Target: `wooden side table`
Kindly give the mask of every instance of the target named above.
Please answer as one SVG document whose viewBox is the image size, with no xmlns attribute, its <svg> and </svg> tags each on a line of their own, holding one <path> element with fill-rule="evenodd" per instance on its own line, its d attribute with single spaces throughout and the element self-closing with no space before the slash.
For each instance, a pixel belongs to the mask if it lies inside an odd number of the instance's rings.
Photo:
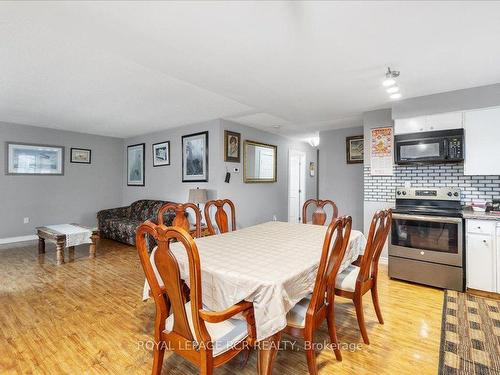
<svg viewBox="0 0 500 375">
<path fill-rule="evenodd" d="M 45 240 L 56 244 L 56 254 L 57 264 L 60 265 L 65 263 L 64 256 L 64 251 L 66 240 L 66 235 L 64 234 L 46 227 L 36 227 L 37 233 L 39 239 L 38 246 L 38 250 L 39 254 L 45 254 Z M 96 242 L 99 237 L 98 229 L 94 229 L 78 224 L 70 224 L 72 225 L 87 229 L 92 231 L 91 238 L 92 242 L 89 247 L 89 258 L 95 258 L 96 254 Z M 69 247 L 69 252 L 74 251 L 74 247 Z"/>
</svg>

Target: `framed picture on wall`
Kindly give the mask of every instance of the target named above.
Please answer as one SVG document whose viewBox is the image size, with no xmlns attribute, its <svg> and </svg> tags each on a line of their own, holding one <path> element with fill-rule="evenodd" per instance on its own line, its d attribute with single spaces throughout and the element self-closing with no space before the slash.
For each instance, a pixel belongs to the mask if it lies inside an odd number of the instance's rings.
<svg viewBox="0 0 500 375">
<path fill-rule="evenodd" d="M 347 164 L 352 164 L 363 163 L 364 159 L 364 139 L 362 134 L 358 136 L 352 136 L 346 138 L 346 158 Z"/>
<path fill-rule="evenodd" d="M 70 162 L 72 163 L 91 164 L 91 150 L 89 149 L 77 148 L 71 148 L 70 151 Z"/>
<path fill-rule="evenodd" d="M 208 131 L 182 136 L 182 182 L 208 182 Z"/>
<path fill-rule="evenodd" d="M 60 146 L 52 146 L 35 144 L 6 142 L 6 154 L 7 158 L 6 167 L 6 174 L 11 175 L 64 175 L 64 147 Z"/>
<path fill-rule="evenodd" d="M 145 186 L 145 143 L 140 143 L 142 144 L 131 145 L 127 147 L 127 186 Z"/>
<path fill-rule="evenodd" d="M 152 145 L 153 159 L 153 167 L 164 166 L 170 165 L 170 144 L 169 140 L 164 142 L 158 143 Z"/>
<path fill-rule="evenodd" d="M 225 148 L 224 157 L 225 162 L 231 162 L 240 163 L 241 147 L 241 134 L 236 132 L 225 130 L 224 133 L 224 150 Z"/>
</svg>

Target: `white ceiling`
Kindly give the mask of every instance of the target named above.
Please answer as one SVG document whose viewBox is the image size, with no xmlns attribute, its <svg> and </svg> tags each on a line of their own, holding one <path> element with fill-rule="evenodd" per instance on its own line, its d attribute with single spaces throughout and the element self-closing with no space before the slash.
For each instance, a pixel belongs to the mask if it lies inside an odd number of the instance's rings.
<svg viewBox="0 0 500 375">
<path fill-rule="evenodd" d="M 388 96 L 380 84 L 387 65 L 401 71 L 400 84 L 404 98 L 500 82 L 500 2 L 459 1 L 430 2 L 222 2 L 36 2 L 0 2 L 0 121 L 19 123 L 121 137 L 125 137 L 214 118 L 227 118 L 267 130 L 294 136 L 305 136 L 321 129 L 359 125 L 362 111 L 390 106 Z"/>
</svg>

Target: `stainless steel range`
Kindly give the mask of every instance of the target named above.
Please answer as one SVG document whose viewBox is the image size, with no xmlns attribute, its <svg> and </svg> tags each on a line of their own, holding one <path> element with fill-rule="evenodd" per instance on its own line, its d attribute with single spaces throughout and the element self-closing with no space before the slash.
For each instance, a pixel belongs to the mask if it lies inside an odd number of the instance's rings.
<svg viewBox="0 0 500 375">
<path fill-rule="evenodd" d="M 396 193 L 396 207 L 393 211 L 393 217 L 389 247 L 389 277 L 459 291 L 464 291 L 464 246 L 462 209 L 460 201 L 460 190 L 455 188 L 397 188 Z"/>
</svg>

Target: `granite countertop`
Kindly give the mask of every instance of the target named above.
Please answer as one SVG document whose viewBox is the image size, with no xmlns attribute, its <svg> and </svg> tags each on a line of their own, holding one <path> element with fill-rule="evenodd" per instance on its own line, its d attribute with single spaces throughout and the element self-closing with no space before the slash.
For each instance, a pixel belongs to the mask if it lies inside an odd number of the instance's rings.
<svg viewBox="0 0 500 375">
<path fill-rule="evenodd" d="M 466 209 L 462 211 L 463 217 L 465 219 L 472 219 L 489 220 L 493 220 L 500 221 L 500 214 L 495 214 L 487 212 L 479 212 Z"/>
</svg>

